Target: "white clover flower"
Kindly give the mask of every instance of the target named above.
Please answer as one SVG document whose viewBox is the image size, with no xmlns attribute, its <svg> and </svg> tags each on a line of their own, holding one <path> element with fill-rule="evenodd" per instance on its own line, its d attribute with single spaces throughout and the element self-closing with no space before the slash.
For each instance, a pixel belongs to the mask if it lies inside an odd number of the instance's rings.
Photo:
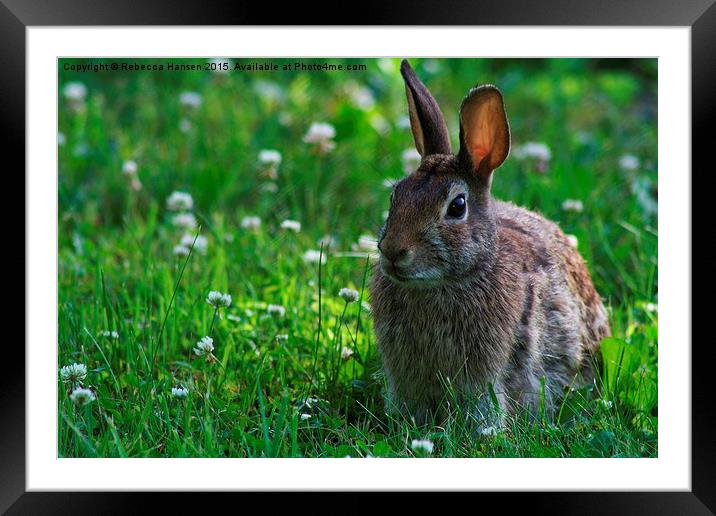
<svg viewBox="0 0 716 516">
<path fill-rule="evenodd" d="M 267 102 L 272 103 L 277 102 L 283 99 L 284 93 L 280 86 L 274 82 L 263 80 L 257 80 L 254 85 L 254 89 L 261 99 Z"/>
<path fill-rule="evenodd" d="M 123 174 L 131 176 L 137 175 L 136 174 L 138 170 L 138 166 L 137 163 L 133 160 L 128 160 L 124 162 L 122 166 L 122 170 Z"/>
<path fill-rule="evenodd" d="M 189 392 L 187 388 L 181 387 L 172 387 L 171 392 L 172 396 L 178 398 L 185 398 L 187 397 Z"/>
<path fill-rule="evenodd" d="M 326 263 L 326 254 L 321 252 L 317 250 L 307 250 L 302 257 L 305 263 L 318 263 L 320 259 L 321 264 Z"/>
<path fill-rule="evenodd" d="M 60 132 L 58 132 L 57 135 L 57 142 L 58 146 L 64 146 L 66 142 L 66 137 L 64 133 Z"/>
<path fill-rule="evenodd" d="M 358 108 L 362 110 L 370 110 L 375 104 L 375 99 L 370 89 L 353 81 L 346 84 L 345 89 L 353 104 Z"/>
<path fill-rule="evenodd" d="M 421 440 L 413 439 L 411 445 L 412 451 L 420 451 L 428 454 L 432 454 L 434 447 L 433 442 L 429 440 Z"/>
<path fill-rule="evenodd" d="M 359 292 L 353 289 L 347 288 L 341 288 L 339 291 L 339 296 L 347 303 L 352 303 L 358 300 L 359 296 Z"/>
<path fill-rule="evenodd" d="M 569 243 L 572 247 L 577 248 L 578 248 L 578 239 L 576 236 L 571 234 L 567 234 L 566 236 Z"/>
<path fill-rule="evenodd" d="M 73 385 L 81 384 L 84 380 L 87 374 L 87 369 L 86 365 L 78 363 L 74 363 L 69 365 L 63 366 L 60 370 L 60 376 L 61 380 L 65 383 L 69 383 Z"/>
<path fill-rule="evenodd" d="M 422 158 L 418 151 L 414 148 L 409 148 L 402 152 L 401 159 L 402 163 L 405 174 L 409 174 L 416 170 L 419 166 L 421 162 Z"/>
<path fill-rule="evenodd" d="M 658 305 L 650 302 L 645 305 L 645 310 L 650 313 L 653 313 L 658 311 Z"/>
<path fill-rule="evenodd" d="M 202 337 L 202 339 L 198 341 L 196 346 L 193 350 L 197 356 L 211 355 L 214 349 L 213 343 L 213 339 L 208 336 Z"/>
<path fill-rule="evenodd" d="M 247 216 L 242 219 L 241 223 L 241 227 L 245 229 L 255 230 L 261 227 L 261 219 L 256 216 Z"/>
<path fill-rule="evenodd" d="M 581 200 L 573 199 L 565 199 L 562 204 L 562 210 L 566 211 L 570 211 L 578 213 L 582 212 L 584 208 L 583 204 Z"/>
<path fill-rule="evenodd" d="M 76 405 L 83 406 L 88 404 L 95 400 L 96 398 L 95 394 L 89 389 L 79 387 L 74 389 L 70 395 L 70 398 Z"/>
<path fill-rule="evenodd" d="M 207 297 L 206 302 L 210 305 L 217 308 L 227 307 L 231 305 L 232 299 L 230 295 L 226 294 L 216 291 L 210 291 Z"/>
<path fill-rule="evenodd" d="M 194 241 L 196 235 L 187 234 L 183 234 L 180 244 L 185 247 L 191 248 L 192 244 L 194 245 L 193 249 L 201 254 L 206 254 L 208 245 L 208 241 L 207 237 L 200 235 L 196 236 L 196 241 Z"/>
<path fill-rule="evenodd" d="M 335 129 L 331 124 L 325 123 L 319 123 L 313 122 L 308 131 L 304 137 L 304 141 L 307 143 L 318 143 L 323 140 L 335 138 L 336 133 Z"/>
<path fill-rule="evenodd" d="M 174 216 L 171 221 L 173 226 L 181 228 L 187 230 L 195 229 L 197 226 L 197 221 L 195 217 L 192 213 L 188 212 L 183 212 L 185 213 L 180 213 Z"/>
<path fill-rule="evenodd" d="M 195 235 L 192 235 L 188 233 L 184 233 L 186 234 L 183 234 L 180 243 L 180 245 L 190 248 L 194 242 Z"/>
<path fill-rule="evenodd" d="M 298 412 L 306 412 L 314 414 L 324 411 L 330 403 L 328 400 L 318 398 L 310 396 L 302 399 L 298 400 Z"/>
<path fill-rule="evenodd" d="M 314 122 L 309 128 L 303 139 L 305 143 L 316 145 L 319 152 L 325 154 L 331 151 L 335 148 L 335 142 L 332 141 L 336 134 L 335 128 L 331 124 L 325 123 L 318 123 Z"/>
<path fill-rule="evenodd" d="M 281 223 L 280 227 L 283 229 L 288 230 L 295 232 L 300 232 L 301 228 L 301 223 L 297 221 L 293 220 L 285 220 Z"/>
<path fill-rule="evenodd" d="M 194 204 L 192 196 L 189 193 L 180 191 L 175 191 L 166 199 L 167 209 L 171 211 L 188 211 L 192 209 Z"/>
<path fill-rule="evenodd" d="M 277 342 L 281 343 L 285 343 L 287 342 L 289 337 L 288 334 L 277 334 L 275 338 Z"/>
<path fill-rule="evenodd" d="M 282 157 L 281 153 L 277 150 L 269 149 L 265 149 L 260 151 L 258 156 L 258 160 L 261 165 L 268 166 L 273 166 L 278 167 L 282 161 Z"/>
<path fill-rule="evenodd" d="M 344 362 L 348 360 L 353 356 L 354 352 L 351 348 L 347 347 L 343 347 L 341 351 L 341 358 Z"/>
<path fill-rule="evenodd" d="M 188 256 L 190 253 L 190 248 L 183 245 L 178 245 L 173 248 L 173 254 L 177 256 Z"/>
<path fill-rule="evenodd" d="M 207 237 L 199 235 L 196 239 L 196 241 L 194 245 L 194 247 L 200 254 L 205 255 L 206 255 L 207 251 L 208 241 Z"/>
<path fill-rule="evenodd" d="M 100 336 L 107 338 L 118 339 L 119 335 L 117 331 L 112 331 L 107 330 L 100 332 Z"/>
<path fill-rule="evenodd" d="M 495 436 L 497 433 L 497 429 L 493 426 L 491 425 L 480 429 L 480 434 L 484 436 Z"/>
<path fill-rule="evenodd" d="M 357 246 L 359 250 L 371 253 L 377 253 L 377 240 L 373 235 L 364 234 L 359 237 Z"/>
<path fill-rule="evenodd" d="M 626 154 L 619 158 L 619 166 L 624 170 L 636 170 L 640 165 L 640 160 L 635 156 L 630 154 Z"/>
<path fill-rule="evenodd" d="M 337 241 L 335 237 L 331 235 L 325 235 L 320 239 L 319 239 L 317 243 L 318 245 L 323 247 L 325 253 L 326 249 L 337 246 Z"/>
<path fill-rule="evenodd" d="M 259 152 L 258 160 L 261 171 L 261 176 L 267 179 L 274 180 L 278 179 L 278 168 L 282 161 L 282 155 L 278 150 L 265 149 Z"/>
<path fill-rule="evenodd" d="M 186 118 L 182 118 L 180 121 L 179 128 L 181 132 L 186 133 L 190 132 L 192 128 L 192 126 L 191 121 Z"/>
<path fill-rule="evenodd" d="M 181 104 L 193 108 L 198 108 L 202 103 L 202 98 L 200 94 L 196 92 L 190 91 L 186 91 L 181 93 L 179 99 Z"/>
<path fill-rule="evenodd" d="M 66 99 L 70 101 L 77 102 L 83 102 L 87 95 L 87 88 L 82 82 L 75 81 L 67 83 L 64 87 L 63 92 Z"/>
<path fill-rule="evenodd" d="M 528 142 L 515 148 L 513 152 L 514 157 L 518 159 L 534 158 L 540 161 L 549 162 L 552 156 L 551 151 L 547 145 L 543 143 L 533 142 Z"/>
<path fill-rule="evenodd" d="M 267 312 L 272 315 L 274 315 L 280 317 L 284 317 L 285 315 L 286 310 L 283 306 L 270 304 L 267 307 Z"/>
</svg>

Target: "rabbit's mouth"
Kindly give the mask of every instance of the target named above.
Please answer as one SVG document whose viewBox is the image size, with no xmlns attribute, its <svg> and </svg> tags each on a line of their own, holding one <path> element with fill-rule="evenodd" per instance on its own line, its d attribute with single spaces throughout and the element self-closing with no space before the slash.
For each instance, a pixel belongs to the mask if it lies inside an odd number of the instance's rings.
<svg viewBox="0 0 716 516">
<path fill-rule="evenodd" d="M 439 286 L 442 282 L 442 278 L 433 271 L 420 271 L 414 272 L 405 270 L 388 263 L 384 263 L 382 267 L 383 273 L 392 281 L 400 286 L 419 287 L 423 288 L 433 286 Z"/>
<path fill-rule="evenodd" d="M 388 260 L 382 260 L 381 267 L 384 274 L 392 280 L 397 283 L 406 283 L 412 281 L 412 276 L 407 273 L 402 269 L 396 266 Z"/>
<path fill-rule="evenodd" d="M 399 274 L 393 272 L 388 275 L 393 279 L 393 280 L 402 284 L 407 283 L 420 282 L 425 280 L 421 278 Z"/>
</svg>

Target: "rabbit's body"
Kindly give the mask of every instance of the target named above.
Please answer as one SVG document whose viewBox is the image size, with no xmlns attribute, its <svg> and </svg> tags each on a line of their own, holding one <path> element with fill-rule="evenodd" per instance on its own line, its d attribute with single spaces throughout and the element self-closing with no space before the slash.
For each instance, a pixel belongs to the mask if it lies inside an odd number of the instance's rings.
<svg viewBox="0 0 716 516">
<path fill-rule="evenodd" d="M 504 412 L 522 406 L 533 411 L 539 407 L 542 391 L 546 408 L 551 409 L 567 387 L 593 379 L 600 339 L 609 334 L 607 315 L 580 255 L 556 224 L 526 209 L 492 199 L 490 191 L 493 170 L 501 164 L 509 150 L 509 131 L 501 97 L 494 87 L 472 90 L 461 107 L 461 151 L 452 156 L 443 117 L 433 98 L 405 62 L 401 69 L 406 80 L 413 133 L 423 161 L 418 169 L 395 186 L 389 215 L 380 237 L 381 262 L 372 279 L 372 308 L 379 349 L 387 378 L 390 404 L 423 423 L 431 414 L 440 414 L 448 401 L 446 387 L 452 389 L 460 402 L 486 426 L 495 424 L 489 385 Z"/>
<path fill-rule="evenodd" d="M 489 403 L 487 386 L 491 384 L 504 410 L 522 405 L 534 410 L 538 407 L 542 376 L 545 380 L 545 401 L 549 409 L 579 373 L 588 381 L 592 376 L 599 340 L 609 332 L 605 310 L 593 286 L 580 256 L 555 224 L 534 213 L 507 203 L 493 201 L 495 206 L 497 241 L 493 263 L 479 263 L 479 274 L 465 277 L 463 282 L 427 288 L 398 285 L 377 269 L 373 275 L 372 300 L 375 326 L 392 402 L 423 422 L 429 413 L 437 414 L 446 397 L 447 379 L 460 397 L 472 397 L 476 403 Z M 485 416 L 485 409 L 478 406 L 477 417 Z"/>
</svg>

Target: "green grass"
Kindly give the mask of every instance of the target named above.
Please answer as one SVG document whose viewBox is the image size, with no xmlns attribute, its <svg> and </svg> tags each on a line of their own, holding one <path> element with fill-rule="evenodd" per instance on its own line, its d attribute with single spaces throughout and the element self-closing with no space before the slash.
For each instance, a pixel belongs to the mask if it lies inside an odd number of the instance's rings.
<svg viewBox="0 0 716 516">
<path fill-rule="evenodd" d="M 74 405 L 58 375 L 59 457 L 410 457 L 412 439 L 429 439 L 436 444 L 432 457 L 636 457 L 657 455 L 657 311 L 657 221 L 649 203 L 656 203 L 656 60 L 411 60 L 442 106 L 455 144 L 457 140 L 457 110 L 463 94 L 477 82 L 495 82 L 504 93 L 515 147 L 530 141 L 547 143 L 553 154 L 543 174 L 534 161 L 511 158 L 494 175 L 493 194 L 547 215 L 576 237 L 599 291 L 609 305 L 613 336 L 601 343 L 605 366 L 598 386 L 571 392 L 556 419 L 513 417 L 496 436 L 473 435 L 455 403 L 447 420 L 420 427 L 384 412 L 383 383 L 370 314 L 369 261 L 354 245 L 362 234 L 377 234 L 390 194 L 383 181 L 402 177 L 401 153 L 412 146 L 410 131 L 399 121 L 407 112 L 397 60 L 364 60 L 366 72 L 181 73 L 77 73 L 60 69 L 59 130 L 66 140 L 59 146 L 59 320 L 58 367 L 79 361 L 90 370 L 84 383 L 98 398 L 82 408 Z M 208 238 L 206 255 L 194 249 L 188 257 L 172 253 L 184 233 L 172 224 L 165 200 L 175 190 L 191 192 L 201 235 Z M 313 121 L 331 123 L 336 127 L 335 150 L 322 157 L 301 139 Z M 256 160 L 260 149 L 278 149 L 283 155 L 274 192 L 267 191 Z M 81 80 L 89 89 L 85 101 L 74 107 L 62 94 L 65 83 Z M 303 261 L 306 250 L 320 250 L 319 239 L 328 234 L 334 237 L 325 265 Z M 232 305 L 216 312 L 205 300 L 211 289 L 231 293 Z M 207 334 L 214 338 L 213 362 L 192 353 L 197 341 Z M 136 160 L 141 189 L 133 189 L 121 166 L 127 160 Z M 180 105 L 179 94 L 196 90 L 204 100 L 198 109 Z M 361 302 L 346 304 L 337 294 L 345 286 L 361 292 Z M 565 199 L 581 199 L 583 212 L 565 212 L 560 206 Z M 261 228 L 253 231 L 240 227 L 247 215 L 261 216 Z M 375 102 L 356 105 L 356 87 L 367 88 Z M 618 163 L 626 153 L 640 159 L 638 168 L 628 171 Z M 285 218 L 302 222 L 300 233 L 279 228 Z M 171 396 L 176 385 L 189 389 L 185 399 Z M 269 304 L 285 307 L 284 316 L 268 313 Z M 347 361 L 340 357 L 344 346 L 355 352 Z M 102 335 L 116 330 L 118 338 Z"/>
</svg>

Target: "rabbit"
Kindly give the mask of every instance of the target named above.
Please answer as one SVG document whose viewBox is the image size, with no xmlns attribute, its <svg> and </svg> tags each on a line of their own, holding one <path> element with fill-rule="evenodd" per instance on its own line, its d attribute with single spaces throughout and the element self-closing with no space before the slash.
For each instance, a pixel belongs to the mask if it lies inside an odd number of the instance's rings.
<svg viewBox="0 0 716 516">
<path fill-rule="evenodd" d="M 421 159 L 419 168 L 394 185 L 387 218 L 378 236 L 378 258 L 371 280 L 371 310 L 386 383 L 388 408 L 407 415 L 420 425 L 448 412 L 447 387 L 457 395 L 458 404 L 483 433 L 503 426 L 505 416 L 525 407 L 532 416 L 545 409 L 553 414 L 566 389 L 593 382 L 600 363 L 599 341 L 611 334 L 606 311 L 580 254 L 557 225 L 538 214 L 491 197 L 492 174 L 507 158 L 510 147 L 510 131 L 501 91 L 491 84 L 471 88 L 460 106 L 459 152 L 453 155 L 444 118 L 438 104 L 405 59 L 400 68 L 405 83 L 411 131 Z"/>
</svg>

